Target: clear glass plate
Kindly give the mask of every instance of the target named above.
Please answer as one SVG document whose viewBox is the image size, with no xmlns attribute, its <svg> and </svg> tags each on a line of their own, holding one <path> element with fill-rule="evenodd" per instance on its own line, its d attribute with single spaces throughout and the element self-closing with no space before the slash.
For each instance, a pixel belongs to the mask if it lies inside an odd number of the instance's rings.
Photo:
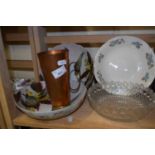
<svg viewBox="0 0 155 155">
<path fill-rule="evenodd" d="M 94 86 L 89 89 L 88 94 L 89 101 L 92 108 L 98 113 L 103 116 L 113 120 L 122 121 L 135 121 L 143 118 L 150 112 L 151 108 L 154 103 L 154 99 L 155 97 L 154 93 L 150 90 L 148 89 L 144 91 L 141 91 L 141 93 L 135 94 L 130 96 L 114 95 L 110 94 L 103 89 L 102 88 L 99 84 L 95 84 Z"/>
</svg>

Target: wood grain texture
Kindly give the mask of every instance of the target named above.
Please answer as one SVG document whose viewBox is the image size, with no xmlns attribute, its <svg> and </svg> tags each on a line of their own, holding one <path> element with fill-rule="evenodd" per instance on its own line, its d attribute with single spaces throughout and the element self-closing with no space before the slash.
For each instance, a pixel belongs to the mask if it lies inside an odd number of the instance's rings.
<svg viewBox="0 0 155 155">
<path fill-rule="evenodd" d="M 41 69 L 39 61 L 37 54 L 44 51 L 44 52 L 48 50 L 47 44 L 45 43 L 45 39 L 44 39 L 46 35 L 46 29 L 42 27 L 32 27 L 32 28 L 31 32 L 29 30 L 30 34 L 32 32 L 33 38 L 33 42 L 30 44 L 33 44 L 35 48 L 36 49 L 31 52 L 33 52 L 32 55 L 34 57 L 35 61 L 34 65 L 36 72 L 36 79 L 37 77 L 36 81 L 39 81 L 39 76 L 42 72 L 41 73 Z M 31 37 L 31 34 L 30 35 Z"/>
<path fill-rule="evenodd" d="M 1 101 L 0 103 L 0 129 L 5 129 L 6 127 L 6 126 L 3 114 L 1 107 Z"/>
<path fill-rule="evenodd" d="M 62 36 L 48 36 L 45 38 L 45 42 L 48 44 L 66 43 L 103 43 L 112 38 L 113 37 L 117 36 L 119 35 L 111 34 L 108 34 L 104 35 L 70 35 L 66 36 L 68 35 Z M 155 41 L 155 34 L 150 35 L 146 34 L 141 34 L 137 35 L 131 35 L 137 37 L 138 37 L 149 43 L 154 43 Z"/>
<path fill-rule="evenodd" d="M 29 40 L 28 34 L 26 33 L 20 33 L 22 34 L 14 33 L 6 33 L 4 37 L 5 41 L 8 42 L 28 42 Z"/>
<path fill-rule="evenodd" d="M 80 31 L 89 31 L 87 30 L 94 31 L 102 31 L 117 30 L 155 30 L 155 26 L 46 26 L 47 31 L 50 32 L 69 32 L 73 31 L 71 32 L 75 31 L 77 32 Z"/>
<path fill-rule="evenodd" d="M 7 92 L 9 92 L 8 85 L 7 87 L 5 83 L 5 86 L 4 85 L 5 81 L 4 83 L 4 79 L 0 76 L 0 100 L 3 114 L 4 116 L 5 121 L 6 119 L 6 123 L 8 128 L 12 128 L 13 127 L 12 124 L 12 120 L 11 113 L 13 113 L 13 110 L 12 112 L 10 107 L 9 109 L 9 97 L 10 99 L 9 95 L 11 95 Z"/>
<path fill-rule="evenodd" d="M 4 118 L 8 129 L 9 128 L 13 128 L 12 119 L 14 118 L 15 114 L 15 110 L 14 99 L 12 90 L 11 86 L 11 82 L 9 76 L 8 68 L 5 55 L 3 42 L 2 38 L 1 29 L 0 31 L 0 97 L 1 107 L 3 112 Z"/>
<path fill-rule="evenodd" d="M 98 128 L 105 129 L 103 128 L 109 129 L 114 128 L 112 129 L 125 128 L 140 128 L 138 129 L 145 128 L 155 128 L 155 108 L 143 119 L 138 121 L 132 122 L 121 122 L 113 121 L 109 119 L 103 117 L 96 113 L 90 106 L 87 99 L 86 98 L 85 102 L 77 111 L 70 115 L 71 117 L 72 115 L 73 120 L 70 124 L 70 121 L 69 123 L 67 117 L 61 119 L 53 120 L 48 120 L 42 121 L 44 120 L 39 120 L 33 119 L 24 114 L 23 114 L 18 117 L 14 119 L 14 125 L 23 126 L 27 126 L 35 128 L 78 128 L 87 129 L 92 128 L 96 129 Z"/>
<path fill-rule="evenodd" d="M 48 48 L 45 42 L 46 33 L 46 29 L 42 27 L 33 27 L 33 32 L 35 44 L 36 52 L 39 53 L 45 51 L 49 50 L 48 49 Z"/>
<path fill-rule="evenodd" d="M 31 60 L 7 60 L 8 66 L 10 69 L 15 70 L 33 70 L 33 64 Z"/>
<path fill-rule="evenodd" d="M 32 65 L 33 63 L 33 68 L 35 77 L 35 81 L 38 82 L 40 81 L 39 76 L 39 67 L 37 55 L 36 47 L 33 31 L 33 27 L 28 27 L 29 40 L 31 48 L 32 62 L 33 62 Z"/>
</svg>

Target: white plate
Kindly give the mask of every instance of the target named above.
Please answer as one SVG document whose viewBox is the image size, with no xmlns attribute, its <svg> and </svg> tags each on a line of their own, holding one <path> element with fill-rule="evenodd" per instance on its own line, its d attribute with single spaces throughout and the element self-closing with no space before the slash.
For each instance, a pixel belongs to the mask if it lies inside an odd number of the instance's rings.
<svg viewBox="0 0 155 155">
<path fill-rule="evenodd" d="M 81 86 L 78 92 L 76 93 L 71 93 L 71 101 L 70 105 L 65 107 L 61 109 L 55 110 L 50 110 L 52 109 L 52 105 L 42 104 L 38 111 L 36 110 L 37 111 L 33 111 L 26 109 L 26 107 L 20 102 L 22 101 L 17 102 L 16 105 L 18 108 L 29 116 L 36 119 L 44 119 L 46 120 L 51 119 L 55 119 L 63 117 L 68 115 L 75 111 L 83 102 L 84 99 L 87 91 L 86 87 L 82 84 L 81 85 Z"/>
<path fill-rule="evenodd" d="M 95 57 L 94 68 L 94 73 L 97 81 L 102 85 L 102 83 L 114 82 L 129 83 L 138 84 L 142 85 L 146 88 L 147 87 L 151 84 L 154 79 L 155 75 L 155 56 L 152 49 L 151 49 L 147 43 L 140 39 L 135 37 L 127 36 L 120 36 L 113 38 L 105 43 L 98 51 Z"/>
</svg>

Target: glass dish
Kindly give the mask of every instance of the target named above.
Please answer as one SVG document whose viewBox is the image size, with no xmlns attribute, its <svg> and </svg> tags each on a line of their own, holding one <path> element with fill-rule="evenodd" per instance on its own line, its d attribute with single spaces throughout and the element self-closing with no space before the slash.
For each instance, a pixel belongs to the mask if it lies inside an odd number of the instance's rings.
<svg viewBox="0 0 155 155">
<path fill-rule="evenodd" d="M 139 93 L 132 95 L 128 96 L 116 95 L 112 95 L 105 91 L 99 84 L 95 84 L 94 86 L 90 88 L 88 92 L 88 96 L 89 102 L 92 108 L 98 113 L 103 116 L 113 120 L 122 121 L 127 121 L 127 122 L 140 120 L 141 119 L 145 117 L 150 111 L 152 106 L 154 106 L 154 102 L 155 96 L 153 92 L 150 89 L 144 90 Z"/>
<path fill-rule="evenodd" d="M 133 95 L 139 93 L 145 89 L 143 85 L 142 84 L 138 84 L 130 82 L 116 82 L 113 81 L 109 82 L 102 82 L 102 89 L 104 89 L 109 93 L 116 95 L 123 95 L 128 96 Z"/>
</svg>

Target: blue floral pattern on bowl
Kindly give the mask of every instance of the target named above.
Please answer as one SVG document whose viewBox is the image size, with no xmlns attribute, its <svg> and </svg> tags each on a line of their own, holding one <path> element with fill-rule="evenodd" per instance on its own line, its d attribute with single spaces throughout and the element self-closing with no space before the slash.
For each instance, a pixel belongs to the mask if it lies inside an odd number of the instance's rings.
<svg viewBox="0 0 155 155">
<path fill-rule="evenodd" d="M 146 58 L 148 67 L 150 70 L 153 66 L 154 68 L 154 64 L 153 55 L 151 53 L 146 53 Z"/>
<path fill-rule="evenodd" d="M 110 47 L 114 47 L 115 45 L 119 45 L 126 42 L 125 41 L 122 37 L 121 39 L 117 39 L 113 41 L 111 41 L 109 45 Z"/>
<path fill-rule="evenodd" d="M 143 78 L 142 76 L 142 80 L 146 82 L 148 81 L 149 77 L 149 73 L 147 72 Z"/>
<path fill-rule="evenodd" d="M 115 37 L 104 43 L 95 56 L 94 67 L 94 71 L 95 77 L 98 83 L 102 86 L 110 81 L 118 82 L 122 81 L 136 83 L 140 85 L 142 84 L 145 88 L 149 87 L 153 80 L 154 80 L 155 74 L 155 56 L 152 48 L 144 41 L 139 38 L 138 38 L 131 36 L 125 36 L 124 33 L 121 37 L 120 35 L 116 37 Z M 116 63 L 118 69 L 114 71 L 113 67 L 109 64 L 111 63 L 115 65 Z M 110 86 L 112 87 L 108 89 L 115 89 L 115 86 Z M 123 71 L 122 73 L 122 68 L 126 68 Z M 125 60 L 122 64 L 121 60 Z M 123 89 L 121 87 L 122 91 L 123 93 Z M 131 75 L 134 74 L 135 76 Z"/>
<path fill-rule="evenodd" d="M 98 79 L 102 82 L 104 82 L 104 80 L 100 71 L 97 71 L 97 73 Z"/>
<path fill-rule="evenodd" d="M 101 63 L 101 62 L 104 57 L 104 55 L 100 53 L 100 55 L 98 57 L 98 62 Z"/>
<path fill-rule="evenodd" d="M 140 48 L 143 44 L 137 41 L 131 43 L 138 49 L 140 49 Z"/>
</svg>

